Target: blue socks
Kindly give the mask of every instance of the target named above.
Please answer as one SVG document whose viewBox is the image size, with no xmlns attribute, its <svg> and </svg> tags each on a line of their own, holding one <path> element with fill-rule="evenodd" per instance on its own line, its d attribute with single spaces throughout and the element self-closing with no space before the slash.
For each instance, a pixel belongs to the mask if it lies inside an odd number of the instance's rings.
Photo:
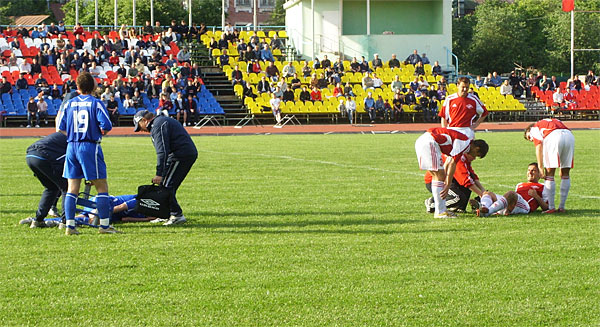
<svg viewBox="0 0 600 327">
<path fill-rule="evenodd" d="M 97 209 L 100 220 L 100 227 L 105 229 L 109 227 L 110 221 L 110 215 L 109 198 L 108 193 L 98 193 L 96 197 L 96 201 Z"/>
<path fill-rule="evenodd" d="M 76 205 L 77 195 L 72 193 L 66 193 L 66 195 L 64 199 L 64 208 L 66 220 L 66 224 L 68 228 L 74 229 L 75 227 L 75 221 L 74 216 L 75 218 Z"/>
</svg>

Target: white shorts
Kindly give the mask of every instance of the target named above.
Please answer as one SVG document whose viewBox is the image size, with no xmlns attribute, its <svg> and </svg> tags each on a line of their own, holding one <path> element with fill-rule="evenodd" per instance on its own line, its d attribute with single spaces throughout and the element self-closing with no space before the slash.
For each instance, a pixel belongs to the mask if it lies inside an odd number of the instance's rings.
<svg viewBox="0 0 600 327">
<path fill-rule="evenodd" d="M 574 137 L 570 130 L 564 129 L 558 129 L 553 131 L 544 138 L 543 143 L 543 162 L 545 168 L 573 168 L 574 146 Z"/>
<path fill-rule="evenodd" d="M 517 198 L 518 196 L 517 202 L 514 209 L 512 210 L 510 214 L 528 214 L 530 211 L 530 207 L 528 203 L 523 199 L 521 195 L 517 193 Z M 505 214 L 507 209 L 506 208 L 501 210 L 497 213 L 500 215 L 504 215 Z"/>
<path fill-rule="evenodd" d="M 475 135 L 475 134 L 474 130 L 470 127 L 448 127 L 448 129 L 454 130 L 459 132 L 463 134 L 469 138 L 469 140 L 473 140 Z"/>
<path fill-rule="evenodd" d="M 417 156 L 419 164 L 419 168 L 422 170 L 438 171 L 444 168 L 443 164 L 441 151 L 438 143 L 434 139 L 430 133 L 426 132 L 417 139 L 415 143 L 415 149 Z"/>
</svg>

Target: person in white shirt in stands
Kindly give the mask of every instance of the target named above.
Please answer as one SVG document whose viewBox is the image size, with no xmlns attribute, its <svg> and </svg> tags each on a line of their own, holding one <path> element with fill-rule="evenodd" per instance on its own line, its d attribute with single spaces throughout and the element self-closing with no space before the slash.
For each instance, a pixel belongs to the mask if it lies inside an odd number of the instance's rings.
<svg viewBox="0 0 600 327">
<path fill-rule="evenodd" d="M 25 60 L 24 60 L 19 67 L 20 72 L 24 72 L 28 74 L 31 72 L 31 65 Z"/>
<path fill-rule="evenodd" d="M 345 106 L 347 114 L 348 120 L 349 118 L 349 123 L 352 124 L 353 122 L 353 118 L 354 114 L 356 111 L 356 102 L 355 102 L 353 97 L 351 96 L 349 96 L 346 102 Z"/>
<path fill-rule="evenodd" d="M 553 103 L 552 108 L 555 110 L 564 109 L 566 106 L 564 98 L 563 92 L 560 87 L 556 88 L 555 92 L 553 94 Z"/>
<path fill-rule="evenodd" d="M 281 114 L 280 105 L 281 101 L 279 97 L 277 97 L 275 93 L 272 93 L 272 98 L 270 101 L 272 112 L 278 124 L 281 122 Z"/>
<path fill-rule="evenodd" d="M 372 79 L 373 83 L 373 87 L 376 88 L 382 88 L 383 84 L 383 82 L 378 76 L 376 73 L 373 73 L 373 77 Z"/>
<path fill-rule="evenodd" d="M 500 94 L 506 97 L 506 95 L 511 95 L 512 93 L 512 86 L 509 85 L 509 81 L 507 80 L 505 80 L 500 87 Z"/>
<path fill-rule="evenodd" d="M 48 119 L 47 121 L 48 114 L 47 110 L 48 106 L 49 105 L 45 102 L 44 97 L 39 97 L 39 100 L 37 104 L 38 110 L 37 120 L 36 127 L 40 127 L 39 125 L 39 121 L 43 118 L 45 122 L 46 126 L 48 123 Z"/>
<path fill-rule="evenodd" d="M 134 103 L 129 94 L 127 93 L 125 93 L 125 99 L 123 101 L 123 107 L 127 109 L 128 108 L 134 108 Z"/>
<path fill-rule="evenodd" d="M 282 73 L 284 77 L 293 77 L 296 72 L 296 70 L 291 61 L 289 64 L 283 67 L 285 68 L 282 69 Z"/>
</svg>

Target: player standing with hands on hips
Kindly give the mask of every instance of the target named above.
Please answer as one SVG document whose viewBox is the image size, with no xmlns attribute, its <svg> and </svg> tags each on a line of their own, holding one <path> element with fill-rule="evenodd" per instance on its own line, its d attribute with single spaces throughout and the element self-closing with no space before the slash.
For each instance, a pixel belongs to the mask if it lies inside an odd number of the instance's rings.
<svg viewBox="0 0 600 327">
<path fill-rule="evenodd" d="M 524 134 L 525 139 L 534 143 L 536 147 L 536 155 L 538 166 L 544 180 L 544 186 L 543 197 L 548 203 L 548 209 L 542 213 L 555 213 L 555 189 L 556 187 L 554 178 L 556 169 L 560 168 L 561 183 L 560 186 L 560 201 L 558 212 L 565 212 L 565 205 L 570 188 L 570 170 L 573 166 L 574 150 L 575 139 L 572 133 L 559 119 L 543 119 L 527 127 Z"/>
<path fill-rule="evenodd" d="M 63 177 L 68 178 L 68 187 L 64 202 L 64 207 L 66 219 L 65 235 L 76 235 L 80 232 L 75 228 L 75 219 L 76 203 L 81 183 L 81 179 L 84 178 L 92 183 L 97 191 L 96 199 L 98 215 L 100 219 L 100 227 L 97 231 L 101 234 L 111 234 L 119 232 L 109 225 L 110 212 L 106 166 L 100 144 L 103 135 L 105 135 L 113 128 L 107 111 L 103 102 L 91 95 L 97 85 L 91 74 L 84 72 L 79 75 L 76 80 L 77 88 L 80 94 L 67 102 L 59 124 L 59 131 L 67 136 L 67 147 Z"/>
<path fill-rule="evenodd" d="M 170 218 L 164 225 L 171 225 L 185 223 L 186 219 L 176 199 L 176 194 L 177 190 L 189 172 L 196 160 L 198 155 L 196 147 L 191 138 L 185 129 L 179 122 L 172 118 L 163 116 L 156 116 L 152 113 L 146 110 L 141 110 L 136 113 L 133 119 L 135 127 L 134 132 L 144 131 L 150 133 L 157 155 L 156 176 L 152 178 L 152 183 L 162 185 L 170 190 Z"/>
</svg>

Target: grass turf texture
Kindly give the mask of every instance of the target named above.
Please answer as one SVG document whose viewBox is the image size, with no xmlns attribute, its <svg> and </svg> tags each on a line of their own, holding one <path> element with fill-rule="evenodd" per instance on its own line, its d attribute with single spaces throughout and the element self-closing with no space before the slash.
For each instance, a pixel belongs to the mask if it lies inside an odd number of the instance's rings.
<svg viewBox="0 0 600 327">
<path fill-rule="evenodd" d="M 25 149 L 34 139 L 0 139 L 0 215 L 0 325 L 85 326 L 228 326 L 239 325 L 262 326 L 374 326 L 378 325 L 415 326 L 471 325 L 476 326 L 588 326 L 600 324 L 599 244 L 600 228 L 599 150 L 598 131 L 576 131 L 576 162 L 566 214 L 545 216 L 541 214 L 482 219 L 465 213 L 457 220 L 435 220 L 424 209 L 423 200 L 428 196 L 414 155 L 414 142 L 420 134 L 195 137 L 200 157 L 178 193 L 189 223 L 168 228 L 144 223 L 118 225 L 125 235 L 98 235 L 94 230 L 82 227 L 80 236 L 68 237 L 56 229 L 32 230 L 16 222 L 34 213 L 42 188 L 25 165 Z M 527 164 L 535 160 L 534 145 L 522 139 L 522 133 L 477 133 L 491 145 L 487 158 L 473 162 L 475 170 L 486 188 L 503 193 L 525 178 Z M 149 138 L 108 137 L 102 142 L 108 167 L 111 194 L 135 194 L 137 185 L 149 183 L 154 174 L 155 154 Z"/>
</svg>

